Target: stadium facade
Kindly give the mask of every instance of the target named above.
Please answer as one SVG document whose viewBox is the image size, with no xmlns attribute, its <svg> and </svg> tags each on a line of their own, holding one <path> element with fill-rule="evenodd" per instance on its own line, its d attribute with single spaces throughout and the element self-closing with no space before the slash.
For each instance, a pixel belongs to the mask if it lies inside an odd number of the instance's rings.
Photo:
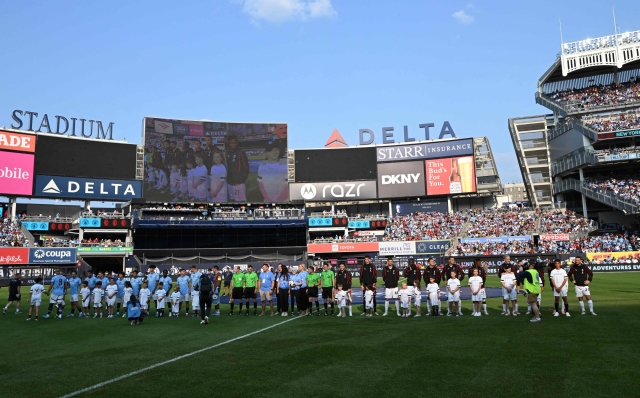
<svg viewBox="0 0 640 398">
<path fill-rule="evenodd" d="M 535 96 L 535 102 L 547 108 L 553 113 L 508 119 L 508 127 L 528 195 L 534 206 L 566 208 L 598 221 L 626 224 L 632 220 L 625 214 L 637 214 L 640 210 L 637 201 L 617 195 L 613 190 L 598 188 L 597 185 L 614 178 L 620 181 L 637 173 L 636 137 L 640 136 L 637 121 L 640 104 L 637 86 L 640 81 L 640 32 L 636 31 L 575 42 L 562 44 L 557 59 L 539 79 Z"/>
</svg>

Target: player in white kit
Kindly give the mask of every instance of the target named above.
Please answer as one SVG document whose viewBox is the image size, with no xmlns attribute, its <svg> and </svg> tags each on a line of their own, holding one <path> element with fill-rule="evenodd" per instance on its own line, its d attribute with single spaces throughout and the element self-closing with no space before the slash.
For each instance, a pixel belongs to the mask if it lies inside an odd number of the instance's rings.
<svg viewBox="0 0 640 398">
<path fill-rule="evenodd" d="M 508 316 L 510 315 L 509 308 L 509 301 L 511 301 L 513 309 L 513 316 L 519 315 L 518 312 L 517 294 L 516 283 L 516 276 L 510 267 L 502 271 L 501 278 L 503 301 L 503 308 L 502 315 Z"/>
<path fill-rule="evenodd" d="M 402 313 L 401 317 L 409 317 L 410 306 L 411 302 L 412 291 L 407 288 L 407 283 L 403 282 L 399 291 L 398 296 L 400 300 L 400 305 L 402 309 Z"/>
<path fill-rule="evenodd" d="M 142 283 L 142 288 L 139 292 L 139 296 L 140 306 L 142 313 L 142 317 L 148 316 L 150 297 L 151 299 L 151 292 L 148 288 L 148 286 L 147 282 Z"/>
<path fill-rule="evenodd" d="M 347 292 L 343 290 L 343 287 L 340 283 L 337 290 L 335 294 L 335 300 L 337 307 L 338 305 L 339 312 L 338 317 L 346 317 L 345 310 L 346 303 L 347 299 Z"/>
<path fill-rule="evenodd" d="M 421 300 L 422 296 L 421 289 L 419 285 L 419 280 L 415 280 L 414 283 L 413 297 L 414 303 L 416 310 L 416 315 L 413 316 L 415 317 L 420 317 L 421 315 Z"/>
<path fill-rule="evenodd" d="M 199 297 L 200 299 L 199 285 L 195 284 L 191 293 L 192 301 L 192 305 L 193 317 L 199 317 L 200 303 Z"/>
<path fill-rule="evenodd" d="M 40 306 L 42 298 L 42 294 L 45 290 L 42 284 L 43 278 L 39 277 L 35 279 L 35 284 L 31 286 L 30 290 L 29 299 L 29 309 L 27 321 L 31 320 L 32 311 L 35 307 L 35 321 L 38 321 L 39 311 Z"/>
<path fill-rule="evenodd" d="M 454 314 L 461 316 L 458 306 L 459 306 L 460 296 L 460 289 L 461 285 L 459 279 L 457 279 L 455 272 L 451 272 L 450 278 L 447 281 L 447 285 L 448 295 L 447 299 L 448 303 L 448 311 L 447 316 L 451 316 Z"/>
<path fill-rule="evenodd" d="M 88 287 L 88 283 L 87 281 L 83 281 L 81 290 L 80 291 L 80 298 L 82 302 L 81 304 L 82 306 L 82 311 L 84 315 L 84 317 L 89 317 L 89 313 L 90 309 L 89 310 L 91 299 L 91 291 Z"/>
<path fill-rule="evenodd" d="M 440 289 L 438 284 L 437 284 L 434 276 L 429 276 L 429 283 L 426 288 L 427 295 L 428 295 L 431 306 L 431 316 L 440 316 Z"/>
<path fill-rule="evenodd" d="M 468 283 L 471 290 L 474 309 L 472 316 L 481 316 L 481 312 L 482 296 L 481 291 L 483 284 L 482 278 L 479 275 L 479 269 L 473 269 L 473 276 L 469 279 Z"/>
<path fill-rule="evenodd" d="M 98 281 L 95 286 L 93 290 L 94 318 L 98 317 L 102 318 L 102 304 L 104 296 L 104 292 L 102 289 L 102 282 Z"/>
<path fill-rule="evenodd" d="M 210 169 L 210 201 L 214 203 L 223 203 L 228 200 L 227 193 L 227 182 L 226 184 L 227 171 L 226 167 L 223 163 L 223 157 L 221 152 L 215 152 L 212 156 L 213 164 Z"/>
<path fill-rule="evenodd" d="M 166 292 L 163 288 L 163 282 L 159 282 L 158 284 L 158 288 L 156 290 L 156 317 L 164 317 L 165 301 L 166 296 Z"/>
<path fill-rule="evenodd" d="M 564 312 L 567 317 L 570 317 L 569 310 L 567 292 L 568 294 L 568 275 L 566 271 L 562 269 L 560 260 L 555 260 L 554 264 L 555 268 L 550 273 L 550 283 L 553 288 L 554 294 L 555 303 L 555 307 L 554 316 L 560 316 L 559 307 L 559 302 L 561 297 L 564 303 Z"/>
<path fill-rule="evenodd" d="M 172 316 L 177 317 L 178 317 L 180 308 L 180 302 L 181 296 L 180 291 L 180 287 L 176 284 L 174 288 L 174 290 L 170 297 L 171 303 L 171 308 Z"/>
</svg>

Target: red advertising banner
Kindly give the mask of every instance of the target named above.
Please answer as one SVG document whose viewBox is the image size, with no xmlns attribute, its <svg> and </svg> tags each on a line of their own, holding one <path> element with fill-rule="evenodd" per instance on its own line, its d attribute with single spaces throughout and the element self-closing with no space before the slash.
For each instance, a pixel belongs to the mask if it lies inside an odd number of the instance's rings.
<svg viewBox="0 0 640 398">
<path fill-rule="evenodd" d="M 425 179 L 427 196 L 456 194 L 476 192 L 475 164 L 473 155 L 464 157 L 446 158 L 425 161 Z"/>
<path fill-rule="evenodd" d="M 29 248 L 0 248 L 0 264 L 11 265 L 23 265 L 29 263 Z"/>
<path fill-rule="evenodd" d="M 12 132 L 4 131 L 0 131 L 0 149 L 12 150 L 13 151 L 28 152 L 32 153 L 35 152 L 36 140 L 36 134 L 21 134 Z"/>
<path fill-rule="evenodd" d="M 308 244 L 307 248 L 309 253 L 336 253 L 359 252 L 379 252 L 379 247 L 378 242 L 355 242 L 351 243 L 321 243 L 317 244 L 313 243 Z"/>
<path fill-rule="evenodd" d="M 540 235 L 540 241 L 566 241 L 570 240 L 569 235 L 570 234 L 548 234 L 544 235 Z"/>
</svg>

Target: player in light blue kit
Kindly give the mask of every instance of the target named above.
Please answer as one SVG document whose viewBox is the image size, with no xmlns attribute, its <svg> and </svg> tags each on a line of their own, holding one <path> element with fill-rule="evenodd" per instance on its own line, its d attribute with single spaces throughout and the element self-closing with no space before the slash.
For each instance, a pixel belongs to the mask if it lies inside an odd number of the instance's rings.
<svg viewBox="0 0 640 398">
<path fill-rule="evenodd" d="M 65 305 L 64 300 L 65 288 L 67 283 L 67 279 L 62 273 L 62 269 L 58 269 L 57 274 L 52 278 L 51 283 L 48 290 L 47 290 L 46 294 L 50 296 L 50 301 L 47 314 L 42 318 L 48 319 L 53 308 L 55 303 L 57 307 L 57 318 L 62 320 L 62 313 Z"/>
<path fill-rule="evenodd" d="M 186 276 L 186 270 L 180 268 L 180 275 L 177 279 L 177 283 L 179 287 L 180 299 L 180 308 L 183 302 L 185 303 L 186 311 L 187 316 L 189 311 L 190 294 L 190 290 L 189 285 L 191 280 L 190 276 Z"/>
<path fill-rule="evenodd" d="M 74 317 L 74 312 L 76 307 L 78 309 L 79 313 L 78 317 L 82 317 L 83 315 L 81 306 L 78 299 L 78 289 L 82 282 L 82 280 L 77 276 L 77 272 L 73 271 L 70 278 L 67 281 L 67 288 L 69 289 L 71 309 L 71 313 L 66 317 Z"/>
<path fill-rule="evenodd" d="M 115 282 L 117 286 L 116 305 L 117 306 L 116 311 L 116 316 L 120 316 L 120 309 L 122 305 L 126 306 L 126 303 L 123 303 L 124 292 L 125 286 L 124 273 L 120 272 L 116 281 Z"/>
<path fill-rule="evenodd" d="M 132 284 L 133 295 L 139 298 L 139 293 L 143 282 L 142 278 L 138 277 L 138 271 L 133 271 L 130 280 L 131 286 Z"/>
<path fill-rule="evenodd" d="M 84 281 L 86 281 L 88 285 L 87 287 L 90 289 L 90 294 L 91 298 L 93 295 L 93 291 L 98 280 L 91 270 L 87 272 L 87 277 L 85 277 Z"/>
<path fill-rule="evenodd" d="M 156 266 L 152 265 L 149 268 L 148 273 L 145 279 L 148 288 L 151 293 L 150 302 L 152 299 L 155 303 L 156 312 L 157 310 L 156 291 L 157 287 L 160 277 L 156 270 Z"/>
</svg>

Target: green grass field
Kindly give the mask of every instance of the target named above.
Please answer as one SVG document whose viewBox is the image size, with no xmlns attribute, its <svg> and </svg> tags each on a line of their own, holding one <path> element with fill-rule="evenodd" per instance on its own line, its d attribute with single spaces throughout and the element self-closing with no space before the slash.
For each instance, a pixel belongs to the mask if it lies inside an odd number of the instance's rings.
<svg viewBox="0 0 640 398">
<path fill-rule="evenodd" d="M 18 316 L 12 309 L 0 319 L 0 397 L 59 397 L 138 370 L 275 325 L 267 330 L 134 375 L 78 395 L 100 397 L 167 396 L 260 397 L 343 397 L 382 396 L 423 397 L 431 395 L 466 397 L 628 397 L 640 395 L 636 387 L 640 346 L 637 338 L 640 327 L 640 273 L 595 274 L 592 290 L 597 316 L 581 315 L 571 286 L 569 291 L 572 317 L 552 317 L 553 298 L 550 290 L 543 294 L 543 323 L 531 324 L 528 317 L 501 317 L 501 299 L 489 299 L 490 316 L 470 317 L 471 303 L 464 300 L 464 317 L 428 317 L 404 319 L 396 317 L 361 317 L 359 305 L 352 318 L 308 317 L 299 318 L 226 316 L 227 306 L 222 307 L 222 318 L 212 317 L 209 326 L 202 326 L 193 318 L 148 318 L 141 326 L 132 327 L 123 319 L 54 319 L 26 322 L 26 305 Z M 0 303 L 6 304 L 7 288 L 0 290 Z M 487 286 L 498 286 L 498 278 L 490 275 Z M 527 305 L 520 299 L 521 309 Z"/>
</svg>

